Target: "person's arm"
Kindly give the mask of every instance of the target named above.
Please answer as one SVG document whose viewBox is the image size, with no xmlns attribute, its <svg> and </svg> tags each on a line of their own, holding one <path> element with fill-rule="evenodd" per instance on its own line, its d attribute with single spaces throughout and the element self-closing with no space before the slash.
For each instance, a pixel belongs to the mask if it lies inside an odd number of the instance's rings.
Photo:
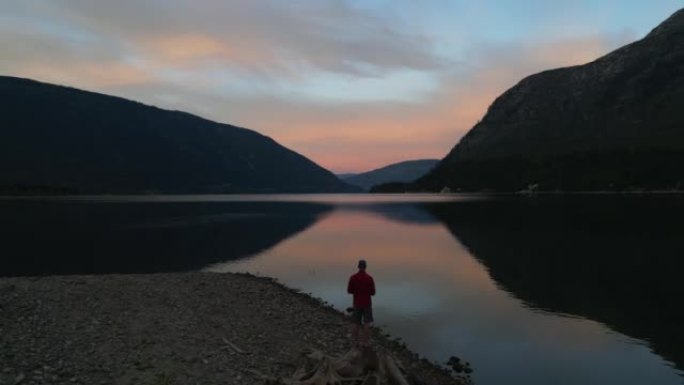
<svg viewBox="0 0 684 385">
<path fill-rule="evenodd" d="M 375 286 L 373 278 L 371 276 L 370 283 L 370 293 L 373 297 L 375 294 Z"/>
</svg>

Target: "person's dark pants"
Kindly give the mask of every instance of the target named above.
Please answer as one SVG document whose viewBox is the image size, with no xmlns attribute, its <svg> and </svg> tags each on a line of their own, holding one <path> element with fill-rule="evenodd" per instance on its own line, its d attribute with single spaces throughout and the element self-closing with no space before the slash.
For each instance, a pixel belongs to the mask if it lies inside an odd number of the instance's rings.
<svg viewBox="0 0 684 385">
<path fill-rule="evenodd" d="M 360 325 L 372 323 L 373 319 L 372 306 L 362 308 L 354 307 L 352 314 L 352 321 L 355 323 Z"/>
</svg>

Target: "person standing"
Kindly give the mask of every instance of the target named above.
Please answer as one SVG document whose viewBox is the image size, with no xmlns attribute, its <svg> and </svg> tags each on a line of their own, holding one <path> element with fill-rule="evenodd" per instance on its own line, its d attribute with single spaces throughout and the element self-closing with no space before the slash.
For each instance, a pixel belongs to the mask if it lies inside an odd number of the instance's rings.
<svg viewBox="0 0 684 385">
<path fill-rule="evenodd" d="M 352 315 L 353 325 L 352 334 L 353 338 L 363 346 L 368 346 L 370 341 L 370 328 L 373 322 L 372 304 L 371 297 L 375 295 L 375 285 L 372 276 L 366 273 L 367 262 L 363 259 L 358 261 L 358 272 L 350 277 L 348 283 L 347 292 L 353 295 L 353 311 Z"/>
</svg>

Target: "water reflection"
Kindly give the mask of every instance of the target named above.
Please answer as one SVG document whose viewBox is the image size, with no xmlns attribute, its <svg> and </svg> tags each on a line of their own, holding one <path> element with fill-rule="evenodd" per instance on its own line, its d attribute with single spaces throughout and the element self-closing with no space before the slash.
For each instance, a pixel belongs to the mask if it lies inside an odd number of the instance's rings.
<svg viewBox="0 0 684 385">
<path fill-rule="evenodd" d="M 582 315 L 609 325 L 616 330 L 636 338 L 648 340 L 656 352 L 676 364 L 680 369 L 684 368 L 684 311 L 680 303 L 684 290 L 681 276 L 684 266 L 684 221 L 684 199 L 677 197 L 566 197 L 564 198 L 506 199 L 473 202 L 469 205 L 427 206 L 428 210 L 445 223 L 453 234 L 488 268 L 492 276 L 504 288 L 535 307 Z"/>
<path fill-rule="evenodd" d="M 360 257 L 366 258 L 378 285 L 375 313 L 378 323 L 426 357 L 442 362 L 452 355 L 459 355 L 473 363 L 477 385 L 509 383 L 542 384 L 684 384 L 671 363 L 684 366 L 684 334 L 678 329 L 684 319 L 679 300 L 684 292 L 680 277 L 683 263 L 684 198 L 565 197 L 561 198 L 498 198 L 438 196 L 280 196 L 80 197 L 76 199 L 0 199 L 2 255 L 0 259 L 0 275 L 183 271 L 204 268 L 214 271 L 248 271 L 273 276 L 288 285 L 319 296 L 342 309 L 352 301 L 345 292 L 346 280 Z"/>
<path fill-rule="evenodd" d="M 328 205 L 293 202 L 259 203 L 254 202 L 156 201 L 133 199 L 80 199 L 0 199 L 0 240 L 4 248 L 0 260 L 0 276 L 64 274 L 135 273 L 166 272 L 195 270 L 212 263 L 234 259 L 258 253 L 307 228 L 332 208 Z"/>
<path fill-rule="evenodd" d="M 554 298 L 556 292 L 563 293 L 560 304 L 586 303 L 603 308 L 608 313 L 623 314 L 627 320 L 617 330 L 630 335 L 631 317 L 653 325 L 653 333 L 661 322 L 670 322 L 653 315 L 619 308 L 634 305 L 620 300 L 621 275 L 612 275 L 611 270 L 602 272 L 602 284 L 582 283 L 587 277 L 572 269 L 566 270 L 551 260 L 514 262 L 509 260 L 519 254 L 543 255 L 550 245 L 567 251 L 567 257 L 588 252 L 581 260 L 590 261 L 601 258 L 599 251 L 588 251 L 594 243 L 568 233 L 571 225 L 558 229 L 534 216 L 528 217 L 533 226 L 526 226 L 519 216 L 524 212 L 511 212 L 484 202 L 475 205 L 470 201 L 437 204 L 381 206 L 342 205 L 314 226 L 256 257 L 210 267 L 211 271 L 248 271 L 276 277 L 284 283 L 320 297 L 341 309 L 349 305 L 350 299 L 344 291 L 346 280 L 361 256 L 369 261 L 369 270 L 378 284 L 378 293 L 374 301 L 377 322 L 393 334 L 401 336 L 413 349 L 430 358 L 442 362 L 453 353 L 467 358 L 476 369 L 475 378 L 477 384 L 523 383 L 528 384 L 641 384 L 646 383 L 681 384 L 683 379 L 644 343 L 613 331 L 595 321 L 532 309 L 530 305 L 554 311 L 573 312 L 591 317 L 589 312 L 576 311 L 576 307 L 557 306 L 554 301 L 536 302 L 536 298 Z M 573 225 L 587 226 L 597 237 L 632 238 L 614 227 L 598 234 L 590 215 L 582 222 Z M 552 216 L 563 214 L 540 206 L 539 212 Z M 529 243 L 544 238 L 539 254 Z M 555 281 L 566 288 L 549 293 L 549 287 L 556 287 Z M 513 284 L 507 280 L 509 267 L 513 269 Z M 558 271 L 568 273 L 561 278 L 550 276 Z M 595 271 L 591 264 L 581 264 L 585 270 Z M 617 286 L 613 291 L 603 292 L 605 286 Z M 548 282 L 540 288 L 533 282 Z M 566 223 L 560 216 L 554 223 Z M 572 249 L 564 247 L 568 243 L 576 244 Z M 595 260 L 596 265 L 612 264 Z M 532 262 L 541 266 L 526 268 Z M 654 302 L 648 311 L 659 307 Z"/>
</svg>

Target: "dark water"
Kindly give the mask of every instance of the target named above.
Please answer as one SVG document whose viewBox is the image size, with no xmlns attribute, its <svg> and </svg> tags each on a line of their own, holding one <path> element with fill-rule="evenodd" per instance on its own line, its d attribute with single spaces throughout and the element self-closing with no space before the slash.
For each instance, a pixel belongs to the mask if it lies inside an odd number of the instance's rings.
<svg viewBox="0 0 684 385">
<path fill-rule="evenodd" d="M 366 258 L 379 288 L 373 304 L 377 323 L 422 355 L 442 363 L 453 354 L 472 362 L 476 384 L 684 384 L 684 312 L 680 303 L 684 293 L 684 198 L 668 196 L 623 197 L 601 196 L 520 198 L 465 196 L 327 196 L 231 196 L 55 199 L 47 200 L 0 200 L 3 252 L 0 262 L 1 276 L 85 273 L 187 271 L 246 271 L 277 277 L 281 282 L 318 296 L 342 309 L 351 301 L 344 291 L 347 279 L 359 257 Z"/>
</svg>

